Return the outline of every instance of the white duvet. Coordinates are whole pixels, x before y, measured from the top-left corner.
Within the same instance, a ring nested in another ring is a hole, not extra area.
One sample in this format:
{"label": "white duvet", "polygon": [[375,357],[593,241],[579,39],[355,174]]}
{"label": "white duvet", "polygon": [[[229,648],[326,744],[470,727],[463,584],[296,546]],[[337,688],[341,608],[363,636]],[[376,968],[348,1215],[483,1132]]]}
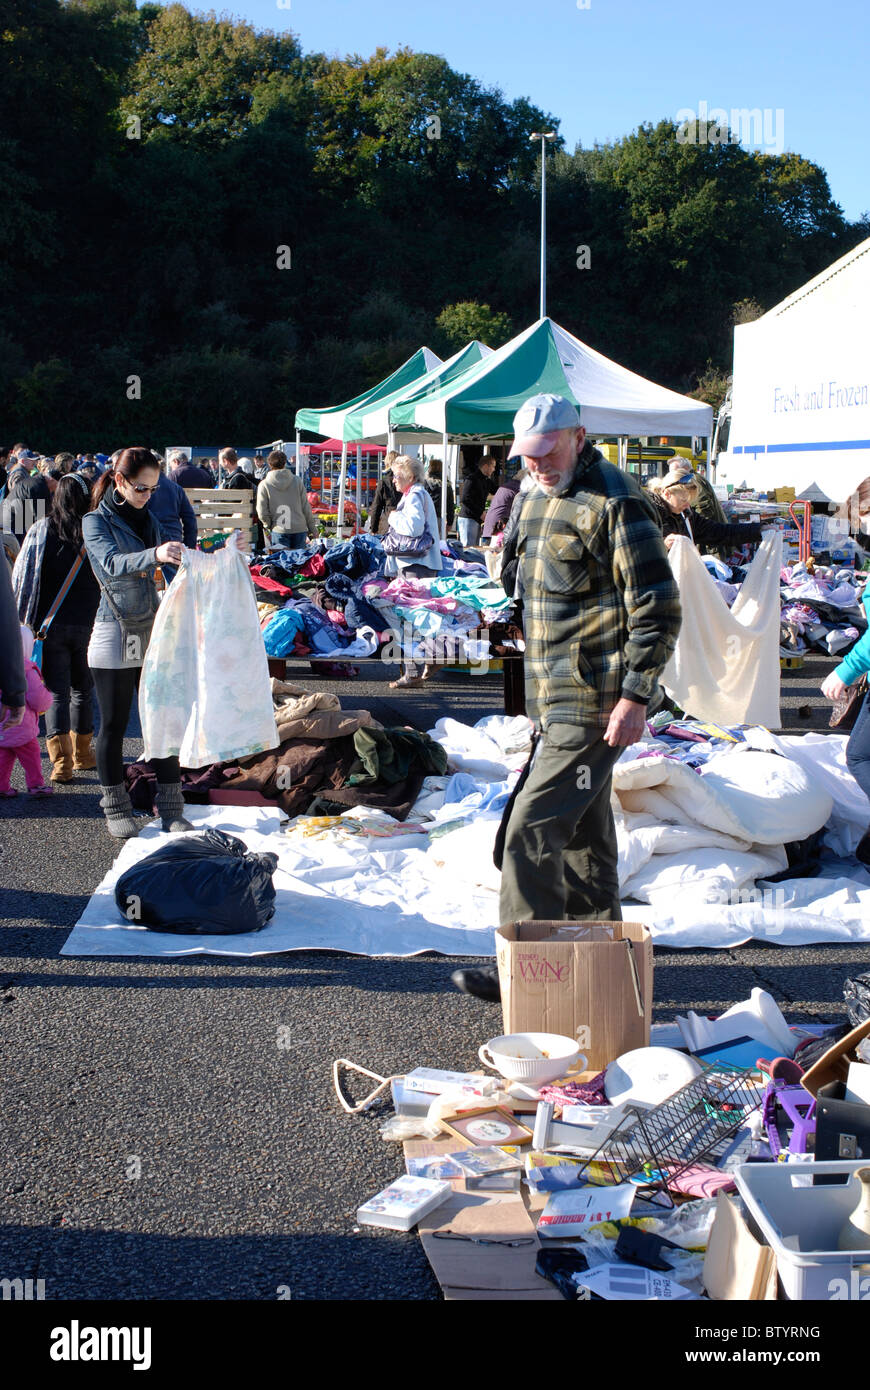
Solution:
{"label": "white duvet", "polygon": [[613,799],[620,855],[620,885],[624,897],[650,903],[672,903],[677,893],[681,902],[728,902],[748,884],[788,866],[784,844],[804,839],[825,825],[832,811],[832,797],[822,789],[814,790],[809,776],[798,763],[776,754],[738,746],[711,758],[699,773],[664,756],[630,759],[617,763],[613,780]]}

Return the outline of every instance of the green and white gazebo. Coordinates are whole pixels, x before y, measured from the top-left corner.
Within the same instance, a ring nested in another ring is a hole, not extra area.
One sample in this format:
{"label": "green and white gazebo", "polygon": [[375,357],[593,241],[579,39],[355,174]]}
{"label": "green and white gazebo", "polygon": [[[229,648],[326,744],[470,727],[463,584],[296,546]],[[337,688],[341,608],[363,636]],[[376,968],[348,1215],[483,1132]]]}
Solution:
{"label": "green and white gazebo", "polygon": [[[295,419],[296,441],[296,472],[300,472],[300,431],[304,429],[326,438],[333,438],[342,440],[342,452],[337,523],[339,531],[343,525],[346,482],[347,445],[349,441],[363,439],[357,421],[352,418],[365,408],[374,409],[379,401],[386,398],[395,399],[442,364],[441,359],[427,347],[423,346],[385,379],[353,399],[337,406],[305,409],[298,409]],[[357,474],[357,506],[359,511],[360,499],[360,464],[358,451]]]}

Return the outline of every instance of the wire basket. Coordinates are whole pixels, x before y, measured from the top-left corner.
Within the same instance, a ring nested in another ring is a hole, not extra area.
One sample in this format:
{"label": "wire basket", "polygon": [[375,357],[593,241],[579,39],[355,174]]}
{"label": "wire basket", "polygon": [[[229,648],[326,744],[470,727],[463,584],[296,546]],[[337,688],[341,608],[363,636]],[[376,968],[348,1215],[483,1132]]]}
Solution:
{"label": "wire basket", "polygon": [[659,1105],[649,1109],[626,1105],[626,1117],[582,1168],[594,1172],[596,1182],[620,1183],[645,1173],[650,1181],[642,1185],[667,1191],[678,1190],[673,1184],[692,1166],[702,1161],[716,1165],[716,1159],[726,1151],[733,1135],[763,1102],[765,1090],[754,1083],[752,1069],[739,1070],[712,1066]]}

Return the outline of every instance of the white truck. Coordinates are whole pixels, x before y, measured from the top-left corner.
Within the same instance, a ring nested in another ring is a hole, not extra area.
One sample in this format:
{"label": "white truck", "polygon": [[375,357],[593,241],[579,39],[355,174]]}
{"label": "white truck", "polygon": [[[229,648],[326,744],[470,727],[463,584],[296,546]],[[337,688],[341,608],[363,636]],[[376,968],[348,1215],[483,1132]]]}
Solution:
{"label": "white truck", "polygon": [[870,471],[870,238],[755,321],[735,327],[732,386],[717,418],[712,449],[716,483],[767,490],[793,486],[798,497],[843,503]]}

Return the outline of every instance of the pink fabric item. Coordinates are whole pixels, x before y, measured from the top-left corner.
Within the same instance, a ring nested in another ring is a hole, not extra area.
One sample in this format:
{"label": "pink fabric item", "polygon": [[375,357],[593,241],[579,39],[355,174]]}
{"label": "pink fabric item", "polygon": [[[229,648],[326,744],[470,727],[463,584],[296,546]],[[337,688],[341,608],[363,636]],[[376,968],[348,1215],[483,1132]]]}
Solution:
{"label": "pink fabric item", "polygon": [[444,596],[432,595],[425,583],[401,578],[395,580],[382,591],[382,597],[395,606],[414,606],[446,614],[454,613],[462,606],[457,599]]}
{"label": "pink fabric item", "polygon": [[562,1084],[545,1085],[539,1089],[540,1100],[551,1102],[557,1107],[578,1104],[605,1105],[609,1104],[604,1088],[605,1071],[604,1070],[587,1082],[568,1081]]}
{"label": "pink fabric item", "polygon": [[21,747],[38,739],[38,716],[47,711],[51,707],[54,697],[46,688],[42,681],[38,667],[31,660],[25,660],[26,690],[24,717],[20,724],[11,727],[7,724],[0,726],[0,747],[12,749]]}
{"label": "pink fabric item", "polygon": [[9,790],[11,776],[16,760],[21,762],[28,791],[33,791],[46,786],[42,773],[41,750],[38,738],[34,737],[23,744],[13,747],[0,747],[0,791],[5,792]]}
{"label": "pink fabric item", "polygon": [[668,1177],[668,1186],[670,1190],[698,1198],[710,1198],[715,1196],[718,1191],[733,1191],[736,1185],[731,1174],[704,1164],[695,1164],[676,1177]]}

